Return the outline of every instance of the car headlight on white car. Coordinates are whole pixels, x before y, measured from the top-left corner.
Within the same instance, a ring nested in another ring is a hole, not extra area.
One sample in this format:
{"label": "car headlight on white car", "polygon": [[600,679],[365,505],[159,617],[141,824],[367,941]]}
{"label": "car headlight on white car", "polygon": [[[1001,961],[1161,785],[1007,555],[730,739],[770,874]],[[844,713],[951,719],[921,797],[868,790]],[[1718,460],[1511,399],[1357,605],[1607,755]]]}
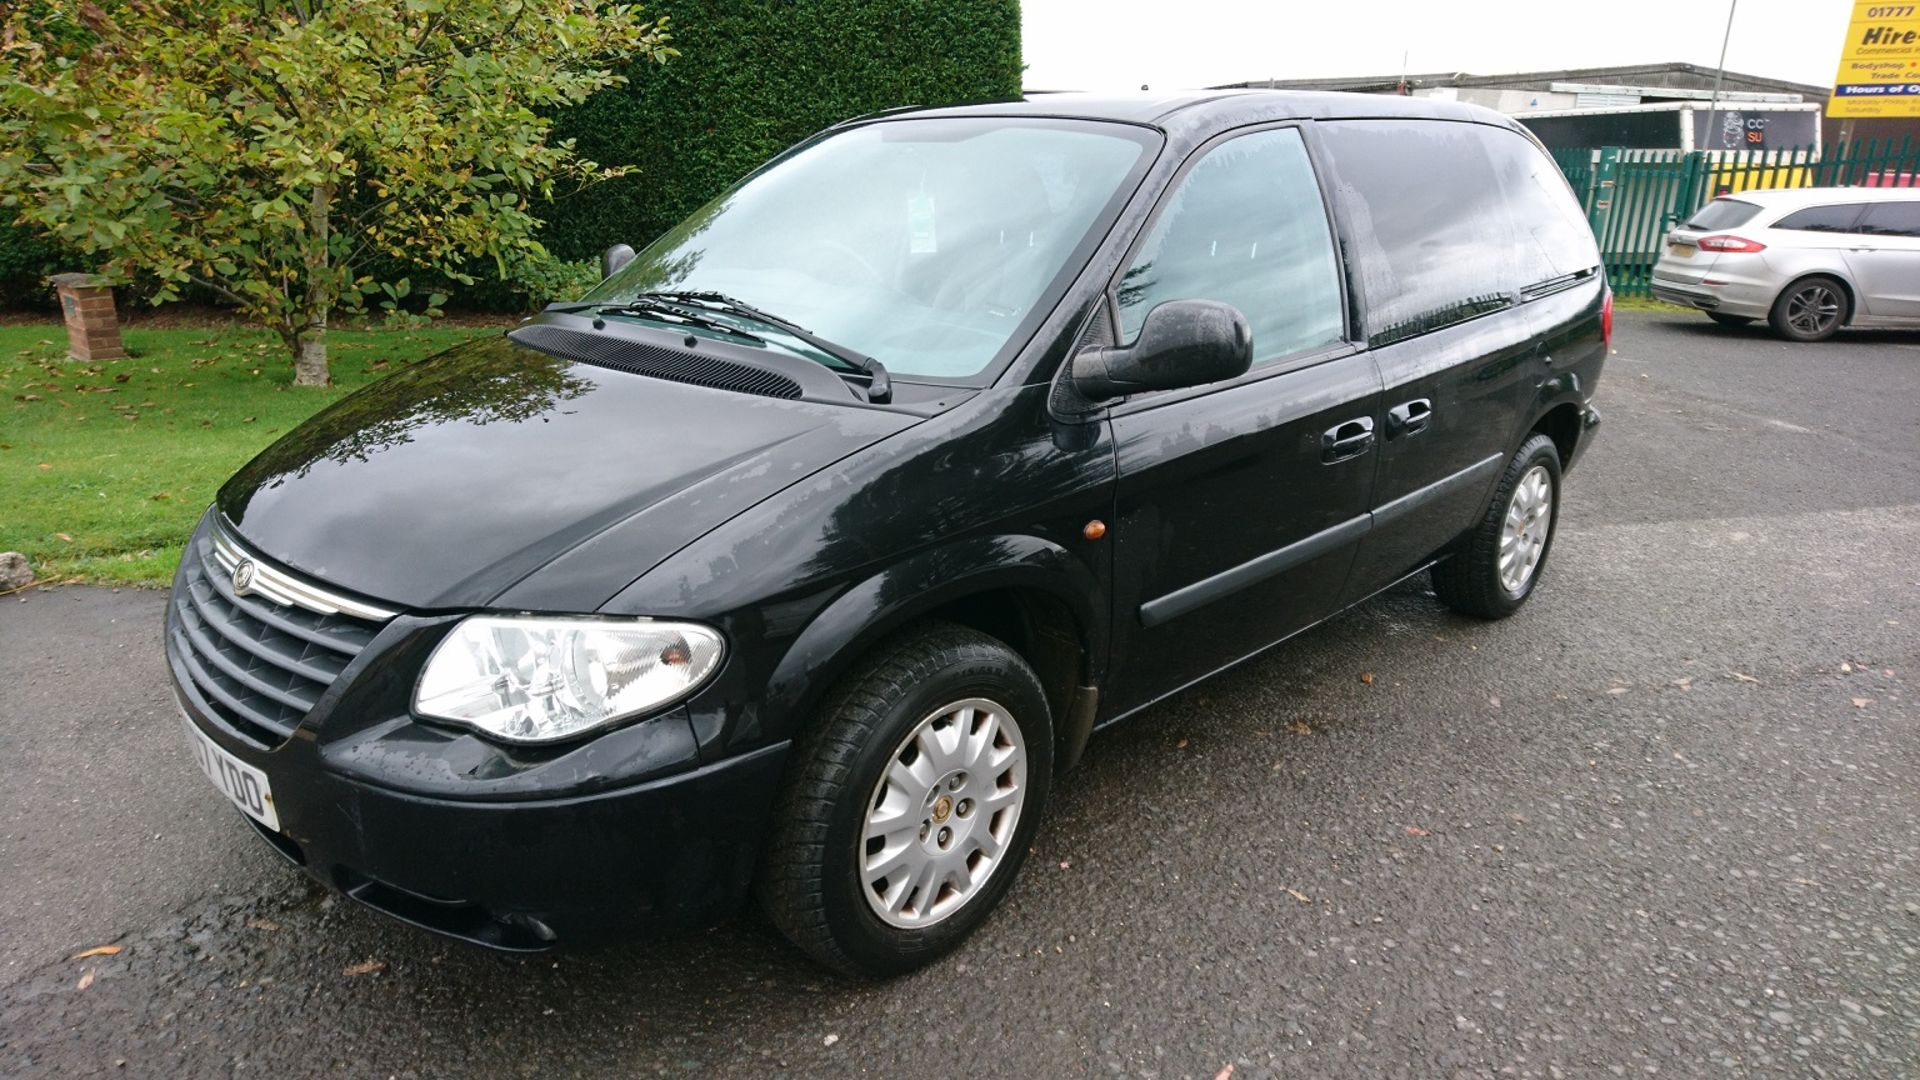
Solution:
{"label": "car headlight on white car", "polygon": [[467,725],[497,739],[517,743],[541,743],[565,739],[671,703],[695,691],[719,666],[725,647],[719,632],[698,624],[664,621],[582,618],[510,617],[479,615],[466,618],[436,646],[416,686],[413,707],[418,715]]}

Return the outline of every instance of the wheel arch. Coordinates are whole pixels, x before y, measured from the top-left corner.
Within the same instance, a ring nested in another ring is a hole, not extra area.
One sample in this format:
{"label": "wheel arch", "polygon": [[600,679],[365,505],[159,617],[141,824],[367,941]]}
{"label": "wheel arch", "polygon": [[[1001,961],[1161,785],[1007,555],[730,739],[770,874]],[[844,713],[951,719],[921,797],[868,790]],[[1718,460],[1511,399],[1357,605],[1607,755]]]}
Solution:
{"label": "wheel arch", "polygon": [[1004,642],[1034,668],[1046,692],[1056,737],[1056,763],[1071,762],[1084,738],[1066,719],[1080,688],[1098,685],[1107,653],[1107,595],[1089,564],[1060,545],[1039,537],[1015,535],[967,538],[914,554],[863,579],[841,593],[807,624],[777,665],[765,692],[769,712],[786,718],[782,738],[798,733],[831,687],[880,641],[917,621],[942,620],[964,625]]}
{"label": "wheel arch", "polygon": [[1784,296],[1809,279],[1817,277],[1829,279],[1837,283],[1840,287],[1845,306],[1840,325],[1846,326],[1851,324],[1858,310],[1858,294],[1856,286],[1844,271],[1823,268],[1798,273],[1777,291],[1769,307],[1770,312]]}

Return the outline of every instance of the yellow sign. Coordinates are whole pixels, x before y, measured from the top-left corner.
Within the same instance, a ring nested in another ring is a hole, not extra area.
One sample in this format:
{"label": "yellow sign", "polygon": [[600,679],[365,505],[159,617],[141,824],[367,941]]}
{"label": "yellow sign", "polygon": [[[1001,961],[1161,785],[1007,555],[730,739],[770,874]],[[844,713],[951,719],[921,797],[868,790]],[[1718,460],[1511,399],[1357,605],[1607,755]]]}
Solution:
{"label": "yellow sign", "polygon": [[1827,107],[1827,116],[1839,118],[1920,116],[1920,0],[1901,4],[1856,0],[1833,91]]}

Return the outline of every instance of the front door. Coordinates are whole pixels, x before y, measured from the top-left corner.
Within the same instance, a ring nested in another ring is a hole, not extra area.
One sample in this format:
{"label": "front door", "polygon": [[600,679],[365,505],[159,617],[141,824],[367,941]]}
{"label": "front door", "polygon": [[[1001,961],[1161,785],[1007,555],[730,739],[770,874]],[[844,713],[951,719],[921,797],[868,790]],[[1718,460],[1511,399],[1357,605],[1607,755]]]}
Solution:
{"label": "front door", "polygon": [[1131,342],[1151,308],[1170,299],[1211,299],[1235,305],[1253,328],[1254,366],[1245,376],[1225,383],[1134,397],[1114,407],[1111,418],[1119,471],[1115,536],[1115,657],[1105,711],[1115,716],[1177,689],[1326,616],[1337,602],[1359,537],[1365,532],[1375,446],[1378,381],[1371,359],[1348,340],[1343,283],[1323,193],[1298,127],[1281,125],[1217,141],[1199,151],[1170,191],[1117,283],[1113,300],[1119,343]]}
{"label": "front door", "polygon": [[1920,200],[1870,204],[1851,237],[1846,262],[1859,288],[1863,313],[1874,317],[1920,318]]}

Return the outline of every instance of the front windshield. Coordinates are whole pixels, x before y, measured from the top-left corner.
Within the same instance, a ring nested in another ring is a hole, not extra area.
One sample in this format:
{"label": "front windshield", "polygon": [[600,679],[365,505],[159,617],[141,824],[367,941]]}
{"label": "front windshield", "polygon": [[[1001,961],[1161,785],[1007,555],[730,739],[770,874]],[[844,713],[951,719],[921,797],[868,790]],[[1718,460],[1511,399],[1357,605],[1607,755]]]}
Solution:
{"label": "front windshield", "polygon": [[752,177],[668,231],[584,299],[617,303],[651,291],[715,291],[786,318],[829,340],[881,360],[895,376],[971,380],[986,375],[1015,331],[1061,284],[1070,257],[1098,219],[1124,195],[1149,143],[1147,133],[1124,125],[980,118],[880,121],[832,135]]}

